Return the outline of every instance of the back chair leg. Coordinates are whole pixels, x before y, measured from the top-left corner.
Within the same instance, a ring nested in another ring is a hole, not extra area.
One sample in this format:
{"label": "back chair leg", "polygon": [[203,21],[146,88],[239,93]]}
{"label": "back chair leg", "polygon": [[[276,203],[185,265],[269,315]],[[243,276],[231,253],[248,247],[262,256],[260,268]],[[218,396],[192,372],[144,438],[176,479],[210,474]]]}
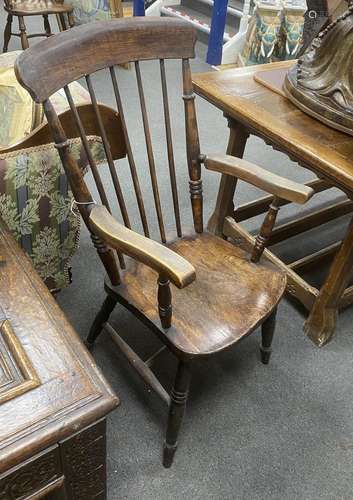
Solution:
{"label": "back chair leg", "polygon": [[114,309],[116,305],[117,299],[108,294],[100,310],[96,316],[91,327],[90,331],[86,340],[86,345],[90,350],[93,346],[95,341],[101,332],[103,324],[108,321],[110,315]]}
{"label": "back chair leg", "polygon": [[52,34],[49,20],[48,15],[43,15],[44,23],[44,27],[46,34],[47,37],[51,36]]}
{"label": "back chair leg", "polygon": [[27,37],[26,28],[23,16],[18,16],[19,26],[20,34],[22,49],[24,50],[28,48],[29,48],[28,38]]}
{"label": "back chair leg", "polygon": [[272,342],[275,329],[277,308],[276,308],[266,320],[262,325],[262,345],[260,346],[261,358],[262,363],[267,364],[269,363],[270,358],[272,350],[271,347]]}
{"label": "back chair leg", "polygon": [[4,43],[3,50],[4,54],[8,49],[8,45],[11,37],[12,31],[12,22],[13,18],[12,14],[9,14],[8,13],[6,26],[4,32]]}
{"label": "back chair leg", "polygon": [[66,20],[64,14],[59,14],[60,22],[63,31],[66,30],[67,30],[67,25]]}
{"label": "back chair leg", "polygon": [[172,465],[177,446],[177,441],[179,432],[184,415],[189,389],[191,377],[191,374],[189,365],[183,361],[179,361],[177,372],[173,388],[171,392],[171,400],[168,419],[166,438],[164,445],[163,462],[164,467],[168,468]]}

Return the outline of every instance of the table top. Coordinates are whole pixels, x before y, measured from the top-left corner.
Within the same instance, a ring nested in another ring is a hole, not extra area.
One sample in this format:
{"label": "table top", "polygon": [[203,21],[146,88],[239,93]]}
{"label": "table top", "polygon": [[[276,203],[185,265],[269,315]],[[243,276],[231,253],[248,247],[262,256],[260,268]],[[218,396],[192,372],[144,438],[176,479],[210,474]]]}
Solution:
{"label": "table top", "polygon": [[271,64],[228,69],[200,74],[193,74],[193,80],[195,92],[220,109],[227,115],[246,126],[250,132],[262,137],[275,148],[285,152],[293,159],[344,190],[353,191],[353,137],[347,134],[333,129],[310,117],[296,107],[286,98],[254,80],[254,74],[260,71],[291,67],[294,61],[285,61]]}
{"label": "table top", "polygon": [[93,359],[83,345],[50,293],[34,270],[30,261],[0,220],[0,474],[15,465],[102,418],[118,404],[118,400],[96,366]]}

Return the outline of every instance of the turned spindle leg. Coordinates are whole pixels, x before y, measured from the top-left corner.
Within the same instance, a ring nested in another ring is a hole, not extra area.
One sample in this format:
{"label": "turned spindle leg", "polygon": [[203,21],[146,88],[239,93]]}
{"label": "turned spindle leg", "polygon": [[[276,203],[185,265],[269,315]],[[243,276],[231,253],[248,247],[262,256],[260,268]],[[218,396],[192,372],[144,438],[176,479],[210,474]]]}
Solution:
{"label": "turned spindle leg", "polygon": [[91,234],[91,239],[97,251],[98,255],[101,260],[110,279],[111,283],[115,286],[120,284],[120,277],[119,270],[115,256],[114,252],[109,248],[106,245],[103,240],[99,237],[92,233]]}
{"label": "turned spindle leg", "polygon": [[273,228],[275,224],[279,209],[280,200],[278,198],[274,197],[261,227],[258,236],[256,237],[254,247],[251,256],[251,262],[257,263],[261,257],[264,250],[271,235]]}
{"label": "turned spindle leg", "polygon": [[276,317],[277,309],[275,309],[262,325],[262,343],[260,347],[261,359],[262,363],[267,364],[269,363],[270,358],[272,350],[271,347],[272,342],[275,329],[276,321]]}
{"label": "turned spindle leg", "polygon": [[164,467],[168,468],[172,465],[177,446],[178,435],[184,415],[189,390],[191,375],[189,365],[183,361],[179,361],[177,372],[173,388],[171,392],[171,401],[169,411],[168,423],[166,435],[166,439],[164,444],[163,459],[163,463]]}

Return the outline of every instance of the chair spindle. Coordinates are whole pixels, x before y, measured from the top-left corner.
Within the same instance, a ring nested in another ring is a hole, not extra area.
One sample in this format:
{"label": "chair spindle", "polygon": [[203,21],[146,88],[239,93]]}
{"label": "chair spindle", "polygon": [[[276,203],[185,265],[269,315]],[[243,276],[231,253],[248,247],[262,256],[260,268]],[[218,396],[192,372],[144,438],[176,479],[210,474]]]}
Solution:
{"label": "chair spindle", "polygon": [[278,197],[274,197],[269,207],[269,209],[263,222],[258,235],[256,237],[250,260],[255,263],[257,263],[261,257],[271,234],[280,208],[281,201]]}
{"label": "chair spindle", "polygon": [[180,214],[178,194],[173,148],[170,117],[168,95],[165,67],[165,62],[163,58],[160,61],[161,82],[162,88],[163,102],[165,126],[166,137],[169,169],[171,186],[176,228],[178,237],[182,237],[181,221]]}
{"label": "chair spindle", "polygon": [[186,142],[189,174],[190,181],[189,182],[192,208],[195,231],[199,233],[203,232],[203,201],[200,156],[200,150],[197,123],[195,105],[195,95],[193,91],[190,66],[189,59],[182,59],[183,86],[183,96],[185,111]]}
{"label": "chair spindle", "polygon": [[158,282],[158,306],[159,314],[162,326],[165,330],[171,327],[172,315],[172,298],[169,279],[162,275],[159,275]]}
{"label": "chair spindle", "polygon": [[140,215],[143,228],[145,236],[149,238],[149,231],[146,214],[143,201],[142,194],[139,182],[135,161],[133,155],[126,124],[122,102],[118,85],[114,67],[109,68],[110,71],[117,107],[120,117],[123,131],[130,170],[131,175]]}
{"label": "chair spindle", "polygon": [[150,173],[151,182],[157,216],[162,243],[166,242],[165,230],[161,206],[157,178],[155,163],[150,130],[143,87],[139,62],[135,61],[135,68],[138,90],[143,123],[147,153]]}
{"label": "chair spindle", "polygon": [[115,168],[113,159],[110,148],[109,142],[107,138],[103,123],[100,112],[99,110],[90,75],[86,75],[86,81],[92,104],[97,120],[108,164],[111,176],[121,212],[125,226],[131,229],[131,227],[126,207],[123,195],[118,177]]}
{"label": "chair spindle", "polygon": [[74,117],[75,121],[82,143],[84,147],[87,158],[95,181],[96,186],[101,200],[111,214],[110,206],[104,189],[104,187],[101,178],[94,160],[92,154],[80,117],[72,97],[69,87],[65,85],[64,89],[69,105]]}
{"label": "chair spindle", "polygon": [[[81,120],[70,91],[69,86],[65,86],[64,89],[70,108],[74,116],[76,126],[77,126],[82,143],[84,147],[87,158],[92,172],[99,195],[102,202],[106,207],[111,214],[111,209],[107,198],[101,178],[94,160],[92,154],[86,134]],[[121,252],[117,252],[118,257],[121,268],[124,269],[125,267],[125,263],[124,258]]]}

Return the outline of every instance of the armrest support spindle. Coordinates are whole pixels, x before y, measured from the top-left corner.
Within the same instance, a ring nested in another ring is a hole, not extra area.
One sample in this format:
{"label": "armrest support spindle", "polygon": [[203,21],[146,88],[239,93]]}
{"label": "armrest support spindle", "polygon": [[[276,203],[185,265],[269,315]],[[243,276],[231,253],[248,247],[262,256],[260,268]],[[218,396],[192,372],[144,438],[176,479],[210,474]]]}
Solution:
{"label": "armrest support spindle", "polygon": [[252,262],[257,263],[260,259],[266,246],[275,224],[278,213],[280,206],[280,198],[275,197],[272,202],[267,213],[265,218],[263,222],[259,233],[255,240],[255,242],[250,259]]}
{"label": "armrest support spindle", "polygon": [[158,280],[158,304],[159,314],[162,326],[164,329],[168,329],[171,327],[172,317],[172,296],[170,286],[170,280],[164,275],[160,274]]}

